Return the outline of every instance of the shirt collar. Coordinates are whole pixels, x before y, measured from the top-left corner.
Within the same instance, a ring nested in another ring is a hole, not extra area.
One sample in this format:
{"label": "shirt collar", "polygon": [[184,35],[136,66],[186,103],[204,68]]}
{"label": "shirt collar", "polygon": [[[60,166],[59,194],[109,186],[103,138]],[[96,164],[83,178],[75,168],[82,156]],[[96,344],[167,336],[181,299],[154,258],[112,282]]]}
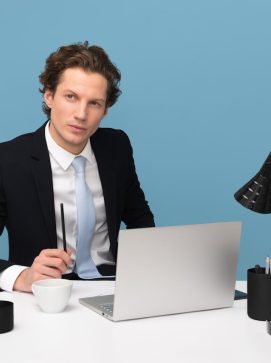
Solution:
{"label": "shirt collar", "polygon": [[73,161],[75,157],[81,155],[85,157],[90,163],[94,163],[94,156],[93,151],[91,147],[90,140],[88,140],[87,144],[79,155],[75,155],[69,152],[61,147],[55,142],[50,133],[49,128],[50,121],[46,124],[45,131],[45,137],[48,149],[50,154],[61,167],[65,170],[67,170]]}

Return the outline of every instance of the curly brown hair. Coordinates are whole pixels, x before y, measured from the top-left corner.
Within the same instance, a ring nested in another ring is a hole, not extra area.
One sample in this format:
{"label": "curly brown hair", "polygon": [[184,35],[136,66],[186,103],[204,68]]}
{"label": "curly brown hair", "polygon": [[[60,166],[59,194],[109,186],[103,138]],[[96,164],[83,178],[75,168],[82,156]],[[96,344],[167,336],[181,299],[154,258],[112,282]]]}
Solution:
{"label": "curly brown hair", "polygon": [[[110,107],[115,104],[121,93],[119,88],[119,84],[121,77],[121,73],[111,61],[105,51],[100,47],[93,45],[94,46],[89,46],[88,40],[83,43],[78,43],[60,47],[47,58],[44,71],[39,75],[39,80],[43,87],[39,89],[43,95],[47,89],[55,93],[58,84],[61,76],[66,69],[79,67],[87,71],[98,73],[105,77],[108,82],[106,105],[106,107]],[[42,107],[45,114],[50,118],[51,111],[44,101]]]}

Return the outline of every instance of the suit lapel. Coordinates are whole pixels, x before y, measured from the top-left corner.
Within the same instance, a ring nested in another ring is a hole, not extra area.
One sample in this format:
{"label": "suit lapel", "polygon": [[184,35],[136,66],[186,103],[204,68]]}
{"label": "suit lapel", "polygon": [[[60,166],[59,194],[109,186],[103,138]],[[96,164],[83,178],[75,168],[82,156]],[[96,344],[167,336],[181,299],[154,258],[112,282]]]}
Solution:
{"label": "suit lapel", "polygon": [[92,148],[96,159],[101,182],[103,191],[105,206],[107,221],[109,236],[111,243],[114,239],[113,233],[114,234],[116,227],[116,176],[114,164],[115,162],[112,156],[112,152],[106,143],[102,142],[101,137],[99,130],[90,138]]}
{"label": "suit lapel", "polygon": [[41,128],[36,131],[33,135],[33,140],[30,158],[31,158],[32,168],[33,173],[35,180],[36,185],[36,189],[38,196],[44,220],[48,233],[49,238],[48,243],[48,247],[53,248],[57,247],[56,227],[55,220],[54,197],[53,191],[52,174],[50,160],[46,142],[45,137],[45,124]]}

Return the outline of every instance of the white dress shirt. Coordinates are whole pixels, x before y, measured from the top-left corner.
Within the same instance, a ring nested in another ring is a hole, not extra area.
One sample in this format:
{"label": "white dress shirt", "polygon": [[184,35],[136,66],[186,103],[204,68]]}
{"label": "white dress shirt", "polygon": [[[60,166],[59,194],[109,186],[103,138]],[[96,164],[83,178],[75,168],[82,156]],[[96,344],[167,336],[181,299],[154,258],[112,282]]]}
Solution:
{"label": "white dress shirt", "polygon": [[[66,235],[67,247],[72,248],[72,265],[68,267],[67,273],[72,272],[74,267],[76,252],[77,222],[77,215],[75,189],[75,172],[72,165],[73,160],[76,156],[57,145],[51,136],[49,130],[49,121],[45,129],[45,136],[47,145],[49,152],[53,181],[55,211],[57,240],[57,248],[63,248],[60,207],[60,203],[64,204]],[[91,256],[96,265],[106,264],[113,265],[114,263],[113,257],[110,251],[110,245],[106,217],[103,193],[96,160],[89,140],[80,155],[84,156],[87,160],[85,168],[86,182],[91,191],[96,212],[96,218],[95,233],[92,241],[91,250]],[[26,266],[13,265],[5,270],[0,274],[0,286],[3,290],[12,291],[15,280],[26,267]]]}

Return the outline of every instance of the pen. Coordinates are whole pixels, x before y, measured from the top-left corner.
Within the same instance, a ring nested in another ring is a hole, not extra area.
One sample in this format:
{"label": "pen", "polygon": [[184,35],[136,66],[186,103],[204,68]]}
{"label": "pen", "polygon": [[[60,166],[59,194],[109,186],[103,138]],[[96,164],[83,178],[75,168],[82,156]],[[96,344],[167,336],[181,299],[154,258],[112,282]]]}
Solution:
{"label": "pen", "polygon": [[67,252],[66,239],[65,226],[64,209],[63,203],[60,204],[61,212],[61,220],[62,228],[63,244],[63,248],[65,252]]}
{"label": "pen", "polygon": [[261,268],[260,265],[256,264],[258,265],[255,265],[255,273],[259,274],[261,272]]}

